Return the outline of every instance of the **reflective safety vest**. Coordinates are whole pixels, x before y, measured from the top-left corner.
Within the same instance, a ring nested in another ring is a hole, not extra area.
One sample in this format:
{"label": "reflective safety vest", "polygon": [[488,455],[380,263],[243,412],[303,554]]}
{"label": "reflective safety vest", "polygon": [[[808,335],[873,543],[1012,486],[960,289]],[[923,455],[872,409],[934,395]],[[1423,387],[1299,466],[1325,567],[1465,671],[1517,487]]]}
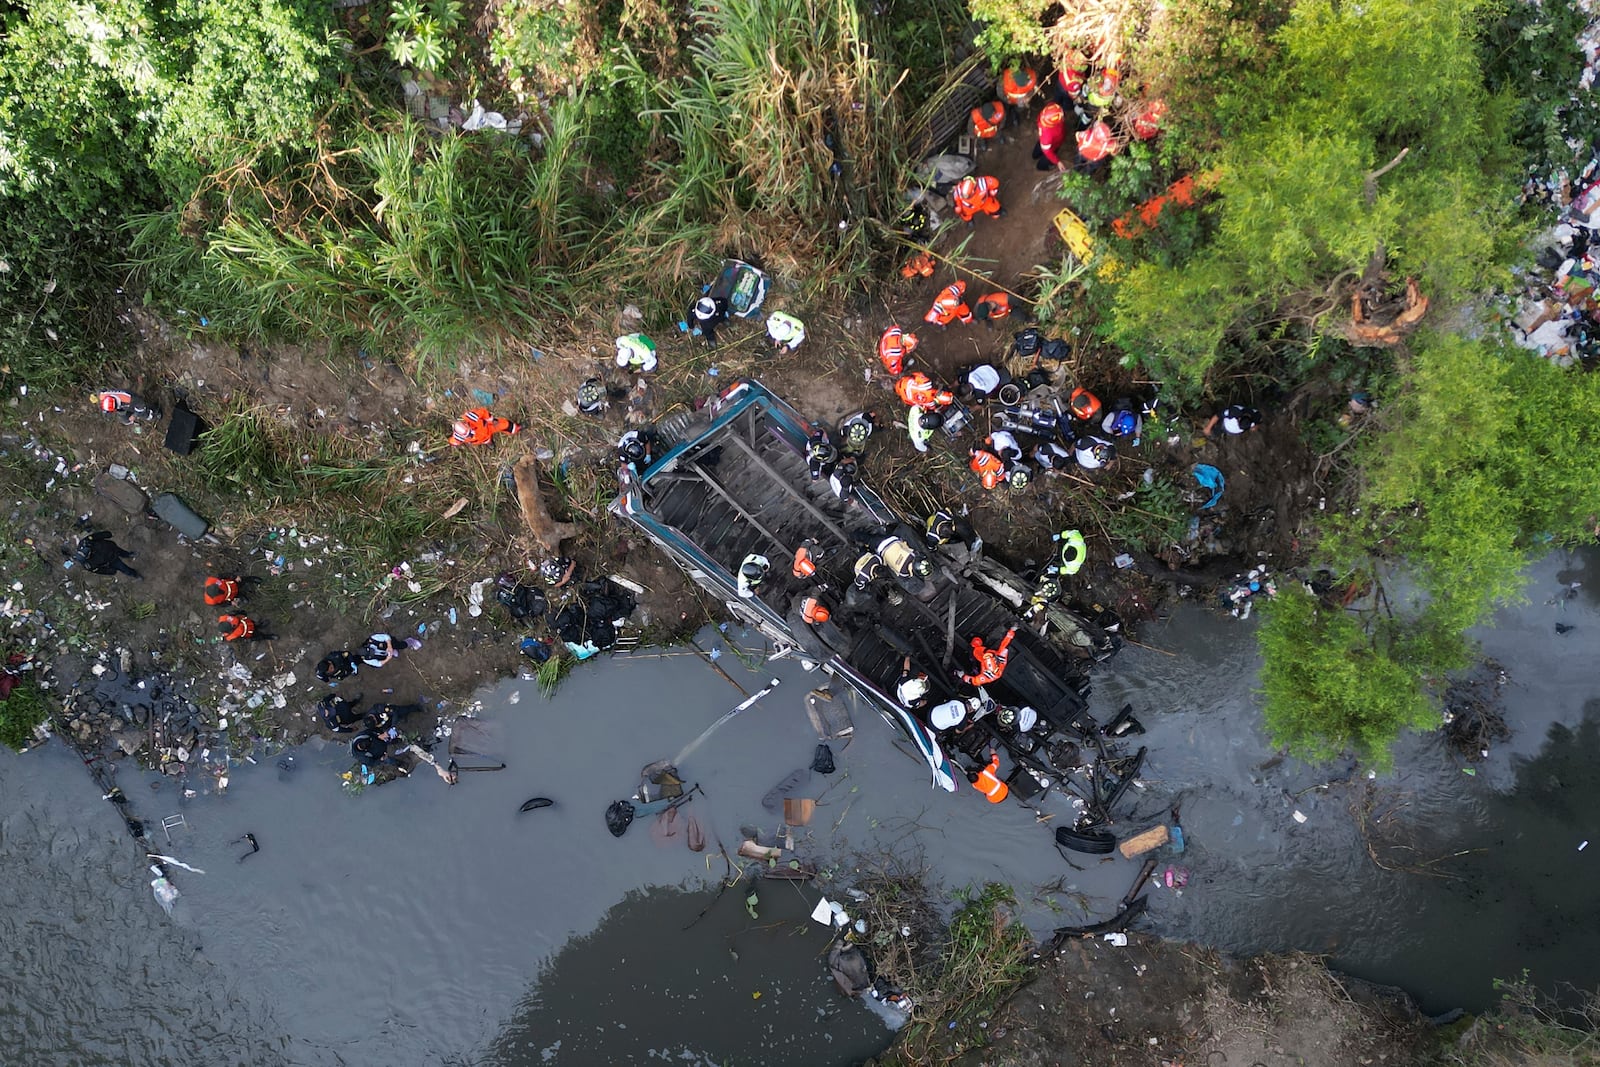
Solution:
{"label": "reflective safety vest", "polygon": [[1005,122],[1005,106],[1001,101],[995,100],[971,110],[970,117],[974,135],[981,140],[990,140],[997,136]]}
{"label": "reflective safety vest", "polygon": [[616,341],[616,363],[618,367],[630,369],[640,373],[649,373],[657,368],[656,344],[642,332],[618,337]]}
{"label": "reflective safety vest", "polygon": [[1052,538],[1061,544],[1058,568],[1058,573],[1064,576],[1076,575],[1087,559],[1087,548],[1084,536],[1080,531],[1073,529],[1062,531]]}
{"label": "reflective safety vest", "polygon": [[768,318],[766,324],[767,333],[775,343],[786,346],[792,351],[802,343],[805,337],[804,325],[801,320],[782,312],[774,312]]}
{"label": "reflective safety vest", "polygon": [[1077,52],[1057,71],[1057,82],[1063,93],[1070,97],[1076,98],[1083,91],[1088,73],[1087,59]]}
{"label": "reflective safety vest", "polygon": [[239,590],[238,580],[209,577],[205,580],[204,591],[204,600],[207,606],[217,606],[226,604],[237,598]]}
{"label": "reflective safety vest", "polygon": [[927,442],[931,439],[934,429],[923,427],[922,420],[925,413],[924,409],[914,405],[908,407],[906,425],[911,442],[918,452],[928,452]]}
{"label": "reflective safety vest", "polygon": [[1019,68],[1007,68],[1002,74],[1000,81],[1000,94],[1013,107],[1025,106],[1031,99],[1038,87],[1037,75],[1032,68],[1025,65]]}
{"label": "reflective safety vest", "polygon": [[990,803],[999,803],[1007,799],[1009,791],[1007,785],[998,778],[999,758],[997,752],[991,758],[988,764],[978,772],[977,778],[973,785]]}
{"label": "reflective safety vest", "polygon": [[898,380],[895,387],[897,394],[903,402],[914,407],[928,410],[949,405],[954,402],[954,395],[948,391],[938,389],[923,372],[915,372]]}
{"label": "reflective safety vest", "polygon": [[905,357],[915,350],[918,340],[915,334],[905,332],[900,326],[891,326],[884,331],[878,344],[878,356],[885,370],[891,375],[900,376],[903,372]]}
{"label": "reflective safety vest", "polygon": [[998,321],[1006,317],[1010,312],[1009,298],[1007,294],[997,292],[988,294],[979,299],[974,309],[974,317],[991,322]]}
{"label": "reflective safety vest", "polygon": [[813,625],[828,621],[831,617],[831,613],[821,602],[817,597],[809,596],[802,601],[801,616],[805,623]]}
{"label": "reflective safety vest", "polygon": [[972,637],[971,642],[972,652],[980,667],[975,674],[962,676],[962,681],[970,685],[981,686],[989,684],[997,680],[1003,675],[1009,654],[1008,649],[1016,631],[1013,626],[1006,634],[998,646],[992,649],[986,647],[981,637]]}
{"label": "reflective safety vest", "polygon": [[521,427],[503,418],[496,417],[486,408],[480,407],[468,411],[452,425],[451,446],[466,445],[478,446],[488,443],[496,433],[514,434],[520,432]]}
{"label": "reflective safety vest", "polygon": [[874,552],[866,552],[857,559],[853,568],[855,583],[859,588],[865,589],[868,584],[880,575],[883,563],[880,557]]}
{"label": "reflective safety vest", "polygon": [[901,578],[911,574],[916,555],[911,545],[898,536],[891,536],[886,538],[877,545],[875,551],[889,569]]}
{"label": "reflective safety vest", "polygon": [[1091,163],[1097,162],[1115,153],[1117,146],[1110,127],[1105,121],[1101,120],[1096,122],[1086,130],[1076,135],[1079,154],[1087,161]]}
{"label": "reflective safety vest", "polygon": [[980,212],[990,215],[997,215],[1002,208],[998,197],[1000,188],[998,179],[991,176],[969,176],[961,179],[952,192],[951,199],[953,210],[964,221],[971,221],[974,215]]}
{"label": "reflective safety vest", "polygon": [[795,578],[808,579],[815,576],[817,569],[813,556],[807,545],[803,544],[796,550],[793,558],[792,573]]}
{"label": "reflective safety vest", "polygon": [[929,252],[921,252],[914,256],[902,267],[900,272],[903,277],[908,279],[919,276],[924,278],[931,277],[935,270],[935,261]]}
{"label": "reflective safety vest", "polygon": [[246,616],[240,615],[225,614],[218,617],[217,621],[225,641],[231,642],[252,637],[256,629],[254,622]]}
{"label": "reflective safety vest", "polygon": [[972,322],[971,310],[964,301],[965,281],[958,281],[942,290],[925,316],[925,321],[935,325],[946,326],[957,320],[966,325]]}
{"label": "reflective safety vest", "polygon": [[1140,140],[1151,140],[1160,132],[1166,111],[1164,101],[1157,99],[1148,102],[1134,118],[1132,125],[1133,135]]}
{"label": "reflective safety vest", "polygon": [[970,469],[979,474],[982,487],[986,490],[993,490],[1005,481],[1006,469],[1004,464],[996,454],[983,449],[975,449],[972,453],[969,462]]}

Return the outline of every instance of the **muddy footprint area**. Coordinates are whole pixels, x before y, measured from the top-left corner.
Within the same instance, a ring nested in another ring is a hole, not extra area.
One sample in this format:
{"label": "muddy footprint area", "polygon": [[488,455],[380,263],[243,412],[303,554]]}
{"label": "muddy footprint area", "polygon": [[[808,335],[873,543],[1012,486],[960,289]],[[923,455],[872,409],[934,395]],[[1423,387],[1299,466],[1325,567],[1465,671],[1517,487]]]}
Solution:
{"label": "muddy footprint area", "polygon": [[1196,945],[1169,942],[1131,933],[1125,947],[1098,940],[1070,940],[988,1023],[989,1044],[954,1061],[961,1067],[1042,1067],[1063,1063],[1092,1063],[1102,1067],[1165,1067],[1210,1063],[1275,1065],[1316,1064],[1320,1067],[1362,1067],[1370,1064],[1420,1062],[1431,1045],[1431,1027],[1401,991],[1335,976],[1314,957],[1299,954],[1236,960]]}

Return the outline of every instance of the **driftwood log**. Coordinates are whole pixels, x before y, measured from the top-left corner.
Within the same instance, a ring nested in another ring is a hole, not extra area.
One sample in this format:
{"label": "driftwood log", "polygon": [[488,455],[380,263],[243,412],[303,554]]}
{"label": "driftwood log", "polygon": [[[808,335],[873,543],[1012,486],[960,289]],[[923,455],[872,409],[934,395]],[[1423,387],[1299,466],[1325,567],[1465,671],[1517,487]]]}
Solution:
{"label": "driftwood log", "polygon": [[562,540],[577,536],[578,530],[573,524],[558,522],[553,519],[544,501],[538,482],[538,472],[535,459],[530,455],[522,458],[514,465],[513,475],[520,509],[531,537],[548,555],[558,556]]}

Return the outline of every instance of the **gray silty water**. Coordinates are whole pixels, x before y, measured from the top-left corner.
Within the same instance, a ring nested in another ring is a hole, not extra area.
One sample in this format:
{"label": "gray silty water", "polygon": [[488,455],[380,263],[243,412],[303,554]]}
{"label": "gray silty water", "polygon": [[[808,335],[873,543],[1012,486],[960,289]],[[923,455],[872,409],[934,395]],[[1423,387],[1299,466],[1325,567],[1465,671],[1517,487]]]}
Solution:
{"label": "gray silty water", "polygon": [[[224,1061],[260,1063],[527,1062],[625,1062],[664,1051],[714,1062],[763,1062],[773,1048],[804,1048],[810,1062],[847,1062],[888,1038],[877,1018],[831,993],[818,953],[826,934],[803,917],[817,889],[765,891],[761,920],[750,921],[735,893],[687,936],[673,933],[711,899],[723,861],[653,841],[644,824],[613,841],[600,819],[606,803],[631,791],[642,764],[673,754],[743,696],[696,658],[681,652],[614,659],[580,670],[550,702],[522,681],[485,693],[483,750],[512,765],[447,788],[429,773],[350,799],[338,787],[342,749],[302,749],[292,776],[270,766],[239,767],[227,796],[193,801],[171,853],[209,873],[175,872],[183,895],[169,924],[156,907],[121,823],[62,749],[0,757],[4,877],[18,906],[3,919],[8,1001],[0,1013],[0,1044],[31,1050],[37,1063],[191,1063],[192,1033],[205,1034]],[[1591,698],[1600,572],[1594,554],[1553,557],[1532,569],[1529,605],[1502,613],[1483,640],[1513,674],[1506,700],[1516,736],[1468,777],[1435,737],[1405,741],[1394,774],[1373,783],[1421,858],[1485,847],[1442,868],[1460,880],[1381,871],[1369,861],[1349,812],[1365,781],[1289,798],[1343,770],[1276,764],[1255,713],[1252,626],[1188,607],[1141,639],[1169,654],[1132,646],[1095,677],[1094,710],[1103,718],[1130,701],[1149,727],[1150,763],[1117,829],[1139,829],[1181,797],[1193,882],[1183,894],[1152,889],[1152,928],[1242,951],[1293,948],[1330,952],[1340,967],[1412,988],[1432,1008],[1488,1003],[1491,978],[1530,968],[1537,979],[1594,982],[1600,924],[1586,895],[1598,847],[1580,852],[1597,747],[1593,705],[1585,731],[1545,751],[1551,724],[1578,725]],[[825,861],[878,848],[920,855],[948,888],[996,879],[1018,885],[1024,918],[1037,930],[1109,915],[1138,867],[1133,860],[1060,859],[1050,829],[1070,814],[1060,801],[1047,825],[1013,803],[993,808],[968,787],[953,795],[930,791],[925,770],[876,715],[858,710],[856,741],[837,753],[839,772],[800,791],[821,801],[798,850]],[[759,800],[790,771],[807,765],[816,742],[801,703],[814,678],[786,661],[747,672],[731,654],[719,661],[750,691],[775,673],[784,686],[711,736],[682,769],[708,791],[689,806],[712,840],[735,849],[742,824],[778,825]],[[179,809],[175,793],[123,780],[141,815],[154,820]],[[713,1006],[720,1025],[663,1006],[662,1000]],[[622,955],[655,921],[663,936],[622,966]],[[234,838],[253,831],[263,850],[240,865]],[[555,798],[556,807],[520,815],[517,805],[534,794]],[[1571,580],[1582,595],[1545,604]],[[1557,618],[1578,629],[1555,638]]]}

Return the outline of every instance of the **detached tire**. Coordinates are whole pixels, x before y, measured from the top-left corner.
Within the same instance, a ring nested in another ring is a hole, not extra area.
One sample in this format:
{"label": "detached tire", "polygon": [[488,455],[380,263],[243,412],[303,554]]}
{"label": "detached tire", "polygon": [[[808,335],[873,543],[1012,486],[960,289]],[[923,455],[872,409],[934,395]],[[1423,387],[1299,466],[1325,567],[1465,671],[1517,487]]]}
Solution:
{"label": "detached tire", "polygon": [[1055,830],[1055,839],[1058,845],[1071,850],[1087,854],[1102,855],[1111,853],[1116,848],[1116,837],[1108,831],[1095,829],[1080,831],[1058,826]]}

